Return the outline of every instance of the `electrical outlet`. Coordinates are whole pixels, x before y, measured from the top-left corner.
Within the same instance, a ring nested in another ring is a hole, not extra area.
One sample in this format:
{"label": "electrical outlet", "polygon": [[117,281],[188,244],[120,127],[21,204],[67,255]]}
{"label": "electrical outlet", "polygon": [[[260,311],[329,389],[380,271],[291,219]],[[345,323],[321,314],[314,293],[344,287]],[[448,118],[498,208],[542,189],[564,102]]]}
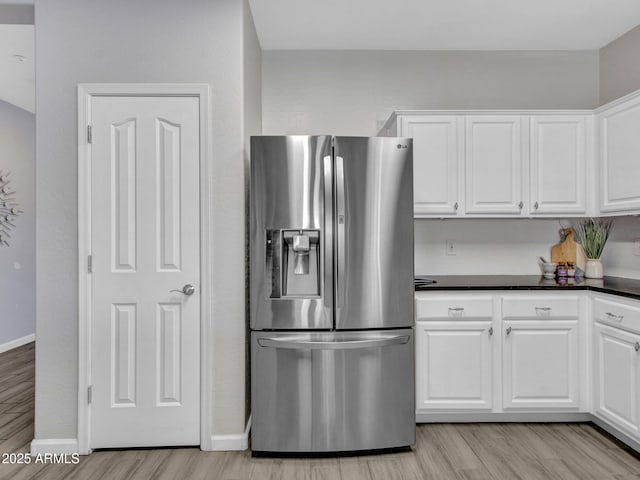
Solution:
{"label": "electrical outlet", "polygon": [[640,238],[636,238],[634,241],[633,248],[633,254],[636,256],[640,256]]}
{"label": "electrical outlet", "polygon": [[457,255],[457,252],[456,245],[453,240],[447,240],[445,241],[446,251],[446,255]]}

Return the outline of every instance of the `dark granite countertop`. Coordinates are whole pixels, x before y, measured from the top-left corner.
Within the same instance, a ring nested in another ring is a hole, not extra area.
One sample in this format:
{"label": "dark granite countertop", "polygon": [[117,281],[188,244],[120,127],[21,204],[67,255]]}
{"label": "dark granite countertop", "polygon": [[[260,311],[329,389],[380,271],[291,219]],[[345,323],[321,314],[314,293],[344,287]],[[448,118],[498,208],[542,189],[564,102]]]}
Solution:
{"label": "dark granite countertop", "polygon": [[435,280],[434,284],[416,286],[416,291],[440,291],[465,290],[590,290],[627,297],[640,300],[640,280],[606,276],[602,279],[588,279],[580,277],[568,278],[566,283],[554,279],[549,280],[540,275],[465,275],[439,276],[419,275]]}

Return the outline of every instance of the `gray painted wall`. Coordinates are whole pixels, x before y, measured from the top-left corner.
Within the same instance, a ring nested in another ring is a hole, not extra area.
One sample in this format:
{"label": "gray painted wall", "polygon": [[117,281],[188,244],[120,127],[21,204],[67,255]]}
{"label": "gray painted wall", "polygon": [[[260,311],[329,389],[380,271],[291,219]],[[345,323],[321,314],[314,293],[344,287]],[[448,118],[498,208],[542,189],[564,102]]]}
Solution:
{"label": "gray painted wall", "polygon": [[403,109],[539,108],[592,108],[598,105],[598,51],[554,52],[412,52],[373,51],[264,51],[263,56],[263,125],[265,134],[314,133],[336,133],[344,135],[375,135],[393,110]]}
{"label": "gray painted wall", "polygon": [[85,0],[46,0],[36,4],[36,29],[37,165],[36,169],[37,207],[37,323],[38,345],[36,361],[36,438],[77,438],[77,332],[78,316],[77,233],[77,116],[76,85],[87,82],[152,82],[207,83],[212,86],[213,194],[214,223],[213,230],[214,272],[212,282],[214,297],[212,318],[214,363],[214,400],[212,433],[217,434],[239,434],[245,430],[245,291],[244,148],[246,132],[257,127],[247,118],[260,113],[259,99],[254,82],[243,83],[243,49],[256,50],[242,38],[247,4],[236,0],[190,0],[179,2],[171,0],[138,0],[134,2],[89,2]]}
{"label": "gray painted wall", "polygon": [[[263,124],[265,134],[306,133],[330,133],[350,135],[375,135],[394,109],[547,108],[594,108],[599,102],[598,51],[559,52],[402,52],[264,51],[263,56]],[[415,269],[420,274],[539,274],[536,256],[548,256],[550,247],[558,241],[559,223],[554,220],[465,220],[417,220],[415,227]],[[456,256],[445,255],[445,242],[455,240],[458,252]]]}
{"label": "gray painted wall", "polygon": [[13,3],[11,4],[0,4],[0,23],[5,24],[13,24],[34,25],[34,9],[33,4],[29,5],[22,5]]}
{"label": "gray painted wall", "polygon": [[[249,199],[250,159],[250,136],[262,134],[262,53],[250,9],[245,7],[244,14],[244,36],[243,41],[244,59],[243,82],[244,93],[243,104],[243,121],[245,132],[244,138],[245,190],[245,246],[246,250],[245,273],[245,331],[249,332],[249,264],[248,260],[249,244]],[[250,340],[248,334],[245,343],[245,360],[247,371],[244,378],[245,386],[245,422],[249,419],[251,413],[250,378]]]}
{"label": "gray painted wall", "polygon": [[10,247],[0,246],[0,346],[9,342],[35,333],[35,184],[34,172],[35,160],[35,115],[5,102],[0,101],[0,170],[11,173],[11,188],[17,192],[16,199],[24,213],[16,219],[16,228],[11,231]]}
{"label": "gray painted wall", "polygon": [[636,90],[640,89],[640,27],[639,25],[600,50],[600,103],[604,104],[623,96]]}

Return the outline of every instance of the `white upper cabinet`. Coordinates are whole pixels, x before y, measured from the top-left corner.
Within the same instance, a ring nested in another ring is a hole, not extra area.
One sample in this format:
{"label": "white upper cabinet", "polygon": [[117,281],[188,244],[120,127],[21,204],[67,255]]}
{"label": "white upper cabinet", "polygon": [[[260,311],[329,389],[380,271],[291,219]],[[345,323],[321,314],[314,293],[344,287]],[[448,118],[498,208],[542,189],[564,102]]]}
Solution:
{"label": "white upper cabinet", "polygon": [[601,194],[600,199],[600,211],[604,213],[629,213],[640,209],[640,143],[640,93],[637,92],[603,108],[599,112],[601,173],[600,178]]}
{"label": "white upper cabinet", "polygon": [[582,214],[586,213],[586,203],[585,199],[587,155],[588,149],[586,143],[587,121],[592,117],[588,115],[535,115],[530,117],[530,203],[529,207],[531,215],[546,214],[565,214],[569,213]]}
{"label": "white upper cabinet", "polygon": [[466,186],[465,213],[470,214],[520,214],[524,207],[522,187],[523,157],[522,134],[522,118],[518,116],[470,115],[465,118],[465,160]]}
{"label": "white upper cabinet", "polygon": [[430,116],[426,115],[417,115],[400,118],[400,130],[403,136],[413,137],[414,161],[414,212],[416,217],[435,215],[456,215],[461,206],[461,200],[459,194],[459,174],[461,149],[460,126],[464,121],[458,116],[450,115]]}
{"label": "white upper cabinet", "polygon": [[589,194],[597,189],[586,187],[595,181],[591,172],[594,149],[594,117],[591,111],[419,111],[402,111],[394,114],[382,130],[381,135],[413,137],[414,187],[414,211],[416,217],[459,217],[584,216],[596,209],[596,201],[591,201]]}

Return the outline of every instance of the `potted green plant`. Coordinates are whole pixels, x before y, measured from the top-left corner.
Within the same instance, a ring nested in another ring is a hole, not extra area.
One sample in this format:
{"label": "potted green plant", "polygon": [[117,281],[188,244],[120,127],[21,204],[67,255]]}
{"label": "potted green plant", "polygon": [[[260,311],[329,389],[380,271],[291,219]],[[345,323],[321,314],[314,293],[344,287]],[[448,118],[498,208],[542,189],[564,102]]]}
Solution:
{"label": "potted green plant", "polygon": [[602,263],[600,258],[610,234],[613,224],[611,220],[592,218],[580,221],[575,227],[576,234],[580,243],[581,243],[587,258],[585,269],[585,277],[590,278],[603,278],[603,270]]}

